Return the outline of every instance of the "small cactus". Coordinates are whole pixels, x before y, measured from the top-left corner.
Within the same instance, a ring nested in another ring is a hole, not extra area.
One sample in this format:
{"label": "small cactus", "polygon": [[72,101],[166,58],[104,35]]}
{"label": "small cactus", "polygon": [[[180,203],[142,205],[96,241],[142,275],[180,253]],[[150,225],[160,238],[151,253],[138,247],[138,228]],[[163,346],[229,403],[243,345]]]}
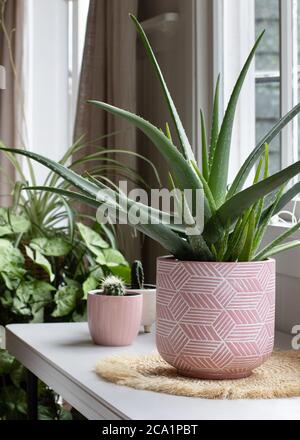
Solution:
{"label": "small cactus", "polygon": [[119,278],[115,276],[108,276],[103,280],[102,285],[103,295],[112,296],[124,296],[125,294],[125,286],[122,280]]}
{"label": "small cactus", "polygon": [[144,274],[143,267],[141,261],[137,260],[132,263],[131,270],[131,288],[134,289],[143,289],[144,287]]}

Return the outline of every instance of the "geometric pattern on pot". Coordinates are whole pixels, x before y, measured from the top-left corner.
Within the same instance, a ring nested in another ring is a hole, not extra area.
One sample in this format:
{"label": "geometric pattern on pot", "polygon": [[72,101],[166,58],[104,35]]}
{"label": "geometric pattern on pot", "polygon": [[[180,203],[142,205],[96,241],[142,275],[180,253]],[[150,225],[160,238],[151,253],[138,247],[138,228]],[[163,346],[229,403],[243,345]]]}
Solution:
{"label": "geometric pattern on pot", "polygon": [[177,368],[181,374],[203,378],[220,379],[247,377],[254,368],[262,364],[272,353],[274,341],[275,299],[275,260],[246,263],[215,263],[178,261],[173,258],[159,258],[157,265],[157,330],[156,339],[158,351],[167,362]]}

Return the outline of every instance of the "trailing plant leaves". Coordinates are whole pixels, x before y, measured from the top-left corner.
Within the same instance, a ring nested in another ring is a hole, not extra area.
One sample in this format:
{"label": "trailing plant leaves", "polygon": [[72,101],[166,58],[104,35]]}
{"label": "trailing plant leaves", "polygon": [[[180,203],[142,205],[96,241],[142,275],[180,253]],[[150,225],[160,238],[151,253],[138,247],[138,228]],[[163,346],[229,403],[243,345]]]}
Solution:
{"label": "trailing plant leaves", "polygon": [[84,282],[82,286],[83,291],[84,295],[83,299],[86,300],[88,292],[89,292],[98,288],[99,286],[99,282],[94,276],[90,275],[89,276]]}
{"label": "trailing plant leaves", "polygon": [[13,309],[15,313],[26,316],[35,316],[45,305],[49,304],[52,300],[52,292],[56,290],[52,285],[40,280],[35,280],[28,281],[22,281],[18,287],[16,291],[16,295],[13,299]]}
{"label": "trailing plant leaves", "polygon": [[42,237],[33,239],[30,243],[30,247],[35,250],[46,256],[60,257],[67,255],[71,251],[72,247],[71,243],[68,242],[63,236],[57,237],[58,236],[52,238]]}
{"label": "trailing plant leaves", "polygon": [[4,350],[5,349],[0,349],[0,374],[8,374],[12,370],[14,363],[14,357],[9,354],[8,351]]}
{"label": "trailing plant leaves", "polygon": [[23,277],[26,272],[24,265],[24,258],[19,249],[15,248],[9,240],[0,239],[0,273],[4,281],[7,288],[11,290],[16,289]]}
{"label": "trailing plant leaves", "polygon": [[59,288],[55,295],[54,299],[56,304],[56,308],[52,314],[52,316],[57,318],[66,316],[70,314],[75,309],[77,302],[82,296],[82,289],[79,283],[74,281],[68,281],[68,284]]}
{"label": "trailing plant leaves", "polygon": [[129,266],[121,265],[117,265],[119,266],[110,267],[110,271],[116,276],[117,276],[123,280],[125,284],[130,284],[131,282],[131,270]]}
{"label": "trailing plant leaves", "polygon": [[109,244],[96,232],[89,227],[81,223],[77,223],[77,226],[81,236],[85,244],[90,251],[96,256],[102,253],[102,250],[108,248]]}
{"label": "trailing plant leaves", "polygon": [[[106,249],[102,251],[105,259],[105,263],[104,264],[109,268],[117,267],[121,265],[128,266],[128,264],[126,260],[119,250],[111,249]],[[98,259],[97,262],[99,263]]]}
{"label": "trailing plant leaves", "polygon": [[12,382],[16,387],[19,387],[22,381],[24,381],[25,377],[25,367],[21,364],[15,359],[14,360],[11,370],[9,374]]}
{"label": "trailing plant leaves", "polygon": [[21,388],[10,385],[4,387],[0,389],[0,417],[3,413],[8,420],[17,420],[20,414],[27,416],[27,403],[26,392]]}
{"label": "trailing plant leaves", "polygon": [[25,215],[21,213],[17,214],[10,212],[8,208],[0,208],[0,237],[6,236],[6,235],[26,233],[30,227],[30,223],[28,219]]}
{"label": "trailing plant leaves", "polygon": [[52,273],[52,268],[50,263],[38,250],[34,250],[27,246],[25,246],[26,253],[29,258],[37,265],[43,268],[45,271],[49,276],[50,282],[54,282],[55,276],[53,272]]}

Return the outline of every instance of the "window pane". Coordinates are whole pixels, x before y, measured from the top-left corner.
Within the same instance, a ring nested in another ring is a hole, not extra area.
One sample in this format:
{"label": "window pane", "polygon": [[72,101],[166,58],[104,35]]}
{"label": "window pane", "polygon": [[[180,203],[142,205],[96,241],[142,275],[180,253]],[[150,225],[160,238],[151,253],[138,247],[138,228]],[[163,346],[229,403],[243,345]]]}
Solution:
{"label": "window pane", "polygon": [[[256,33],[257,37],[265,28],[266,32],[257,52],[256,59],[256,132],[257,142],[261,140],[264,136],[276,122],[280,116],[280,109],[281,105],[280,98],[280,4],[279,0],[255,0],[256,9],[255,13],[256,21]],[[277,137],[270,145],[270,172],[273,173],[279,170],[281,166],[281,146],[280,137]]]}

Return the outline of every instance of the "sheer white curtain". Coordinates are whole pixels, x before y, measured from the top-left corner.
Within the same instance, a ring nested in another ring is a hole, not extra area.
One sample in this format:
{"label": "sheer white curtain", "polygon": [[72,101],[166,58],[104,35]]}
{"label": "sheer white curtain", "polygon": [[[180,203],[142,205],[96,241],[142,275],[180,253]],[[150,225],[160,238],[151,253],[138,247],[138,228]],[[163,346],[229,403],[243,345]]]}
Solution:
{"label": "sheer white curtain", "polygon": [[[24,98],[23,94],[24,50],[25,39],[24,39],[26,8],[26,4],[25,0],[0,0],[0,12],[1,16],[0,33],[0,64],[5,67],[6,73],[6,86],[5,90],[0,90],[0,140],[8,146],[15,147],[19,147],[24,145]],[[0,165],[1,169],[0,176],[0,206],[9,205],[11,201],[11,192],[15,178],[15,170],[1,152],[0,155]]]}
{"label": "sheer white curtain", "polygon": [[[88,145],[83,154],[94,151],[97,144],[108,148],[119,147],[136,151],[136,130],[122,119],[114,117],[86,103],[87,99],[94,99],[106,102],[133,112],[136,112],[136,46],[137,36],[136,31],[128,15],[130,13],[137,14],[137,0],[91,0],[89,10],[81,76],[79,88],[77,114],[75,125],[75,140],[84,135]],[[126,228],[126,232],[120,234],[120,247],[130,261],[140,257],[140,241],[139,236],[133,236],[131,230]],[[129,166],[136,169],[136,159],[132,156],[114,154],[116,159]],[[96,141],[101,135],[118,132],[115,136],[98,143]],[[78,171],[82,172],[86,170],[79,167]]]}

